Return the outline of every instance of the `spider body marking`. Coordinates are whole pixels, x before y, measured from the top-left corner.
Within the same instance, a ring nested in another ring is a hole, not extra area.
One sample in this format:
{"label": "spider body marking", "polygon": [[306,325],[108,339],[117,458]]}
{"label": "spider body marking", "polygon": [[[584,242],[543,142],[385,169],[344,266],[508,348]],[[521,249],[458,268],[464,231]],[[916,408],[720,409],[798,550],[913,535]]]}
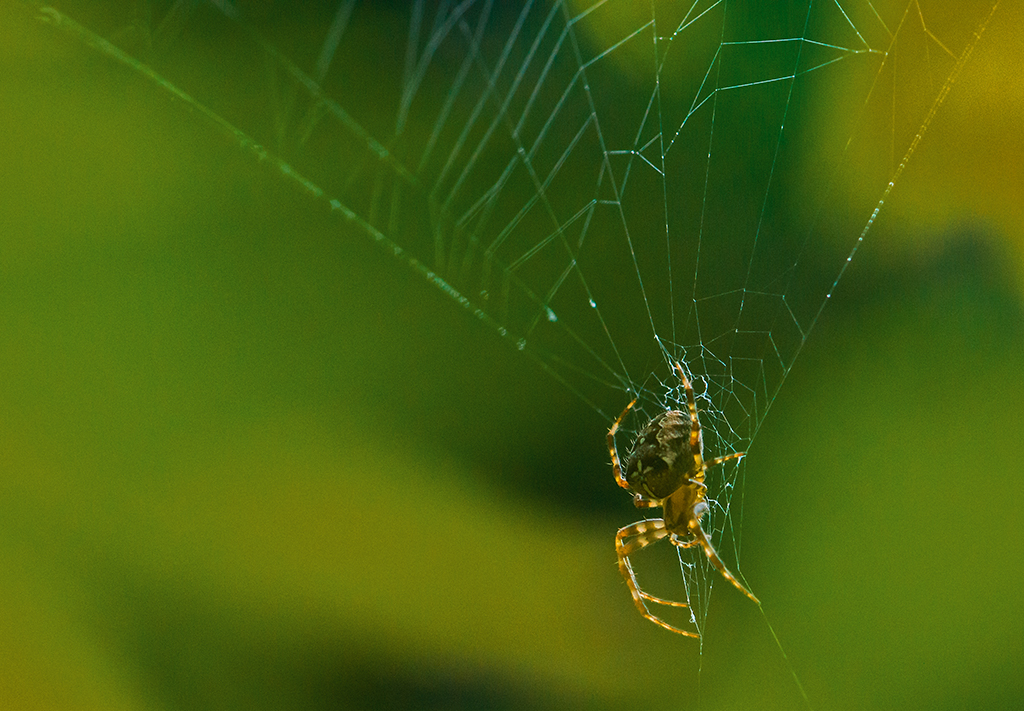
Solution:
{"label": "spider body marking", "polygon": [[687,548],[700,545],[711,563],[723,577],[756,603],[761,604],[723,564],[699,522],[709,508],[706,499],[705,474],[708,468],[729,460],[742,458],[745,452],[736,452],[708,461],[703,460],[703,440],[693,390],[680,364],[676,362],[675,369],[687,396],[687,410],[668,410],[657,415],[643,428],[626,460],[623,470],[614,438],[623,420],[636,403],[636,398],[627,405],[608,432],[607,440],[616,482],[634,494],[634,504],[639,508],[663,507],[663,517],[643,520],[621,528],[615,538],[619,569],[627,584],[637,608],[645,618],[672,632],[699,638],[698,634],[671,625],[650,612],[645,602],[674,607],[687,607],[686,603],[666,600],[649,595],[640,588],[629,560],[631,554],[665,537],[678,547]]}

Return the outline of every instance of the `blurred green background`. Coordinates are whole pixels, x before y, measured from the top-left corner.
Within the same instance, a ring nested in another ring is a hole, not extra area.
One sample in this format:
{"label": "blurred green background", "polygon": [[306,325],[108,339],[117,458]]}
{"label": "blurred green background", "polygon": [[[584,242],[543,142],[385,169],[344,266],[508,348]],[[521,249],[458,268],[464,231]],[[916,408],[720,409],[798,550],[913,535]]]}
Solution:
{"label": "blurred green background", "polygon": [[[716,585],[703,645],[667,634],[636,615],[615,566],[612,536],[637,513],[610,479],[602,419],[432,288],[355,234],[344,234],[304,196],[141,80],[40,22],[22,5],[5,3],[0,21],[0,629],[0,705],[3,709],[366,708],[801,708],[804,704],[760,612],[728,585]],[[815,708],[1014,708],[1024,703],[1023,527],[1024,395],[1024,221],[1020,3],[1004,3],[894,196],[818,325],[750,450],[743,493],[744,569]]]}

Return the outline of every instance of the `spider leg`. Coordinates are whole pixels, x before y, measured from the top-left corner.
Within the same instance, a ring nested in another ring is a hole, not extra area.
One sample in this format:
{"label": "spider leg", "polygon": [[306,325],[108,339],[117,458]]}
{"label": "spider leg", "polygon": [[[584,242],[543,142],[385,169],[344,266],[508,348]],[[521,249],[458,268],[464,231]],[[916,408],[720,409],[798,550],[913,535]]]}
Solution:
{"label": "spider leg", "polygon": [[734,453],[716,458],[704,464],[704,468],[708,469],[714,466],[733,459],[739,459],[747,455],[745,452],[734,452]]}
{"label": "spider leg", "polygon": [[675,534],[674,533],[670,535],[670,542],[677,547],[685,549],[693,547],[701,544],[699,539],[694,538],[689,540],[684,541]]}
{"label": "spider leg", "polygon": [[649,508],[658,507],[663,505],[663,500],[650,498],[638,493],[636,493],[633,500],[635,508]]}
{"label": "spider leg", "polygon": [[627,489],[631,489],[622,471],[614,437],[620,426],[622,421],[635,404],[638,398],[634,398],[626,407],[616,420],[610,429],[607,435],[607,442],[612,461],[614,475],[617,484],[621,487]]}
{"label": "spider leg", "polygon": [[707,467],[703,462],[701,442],[701,429],[693,389],[679,362],[675,363],[675,368],[684,388],[687,398],[687,405],[689,413],[691,426],[690,439],[690,449],[693,455],[697,480],[703,479],[703,473]]}
{"label": "spider leg", "polygon": [[718,570],[720,574],[753,601],[760,606],[759,600],[740,583],[738,579],[728,570],[718,556],[706,534],[701,527],[699,520],[693,519],[688,525],[689,530],[696,540],[703,548],[708,559],[714,567]]}
{"label": "spider leg", "polygon": [[[638,522],[622,528],[617,532],[615,541],[619,570],[625,580],[638,610],[645,618],[670,631],[690,637],[699,638],[697,633],[674,627],[651,613],[645,604],[644,600],[657,604],[675,607],[689,607],[686,603],[665,600],[651,595],[641,590],[629,560],[629,555],[669,535],[663,519],[653,519]],[[624,543],[624,539],[633,537],[630,541]]]}

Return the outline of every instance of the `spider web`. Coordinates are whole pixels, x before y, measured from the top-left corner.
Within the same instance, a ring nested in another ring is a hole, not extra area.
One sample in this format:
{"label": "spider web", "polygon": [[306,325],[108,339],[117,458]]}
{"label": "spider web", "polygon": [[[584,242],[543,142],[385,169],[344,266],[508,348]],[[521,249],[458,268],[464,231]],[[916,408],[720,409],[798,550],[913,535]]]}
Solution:
{"label": "spider web", "polygon": [[[708,457],[749,449],[801,348],[996,7],[991,0],[963,3],[845,0],[775,3],[720,1],[421,2],[385,9],[353,0],[258,9],[242,2],[180,0],[135,4],[62,3],[60,10],[38,5],[39,16],[149,78],[337,215],[340,230],[371,239],[511,344],[610,423],[634,395],[640,400],[624,427],[620,447],[655,413],[686,401],[671,367],[681,361],[694,383]],[[741,460],[708,472],[710,511],[703,522],[728,567],[739,574],[741,516],[732,503],[745,468]],[[715,576],[699,550],[680,551],[680,567],[695,630],[703,630]],[[193,61],[216,65],[217,73],[191,71]],[[317,29],[297,38],[296,26]]]}

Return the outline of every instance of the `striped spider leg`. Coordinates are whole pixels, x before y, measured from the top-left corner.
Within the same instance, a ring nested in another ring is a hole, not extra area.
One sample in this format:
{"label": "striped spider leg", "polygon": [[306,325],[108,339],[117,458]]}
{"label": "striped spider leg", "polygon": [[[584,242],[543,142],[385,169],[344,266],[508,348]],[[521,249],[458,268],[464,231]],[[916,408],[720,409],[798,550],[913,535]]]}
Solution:
{"label": "striped spider leg", "polygon": [[640,588],[629,559],[631,554],[665,537],[680,549],[700,545],[710,562],[724,578],[756,603],[761,604],[723,564],[699,522],[709,509],[704,481],[707,469],[724,462],[743,457],[745,452],[736,452],[708,461],[703,459],[703,440],[693,390],[680,364],[676,362],[675,369],[687,395],[687,410],[668,410],[654,417],[641,431],[623,467],[614,438],[623,420],[636,403],[636,399],[629,403],[608,431],[607,440],[616,482],[621,487],[633,492],[635,505],[639,508],[663,507],[663,517],[640,521],[621,528],[615,538],[619,569],[629,589],[636,607],[645,618],[670,631],[692,637],[700,635],[669,624],[650,612],[645,602],[674,607],[689,607],[686,603],[665,600],[648,594]]}

